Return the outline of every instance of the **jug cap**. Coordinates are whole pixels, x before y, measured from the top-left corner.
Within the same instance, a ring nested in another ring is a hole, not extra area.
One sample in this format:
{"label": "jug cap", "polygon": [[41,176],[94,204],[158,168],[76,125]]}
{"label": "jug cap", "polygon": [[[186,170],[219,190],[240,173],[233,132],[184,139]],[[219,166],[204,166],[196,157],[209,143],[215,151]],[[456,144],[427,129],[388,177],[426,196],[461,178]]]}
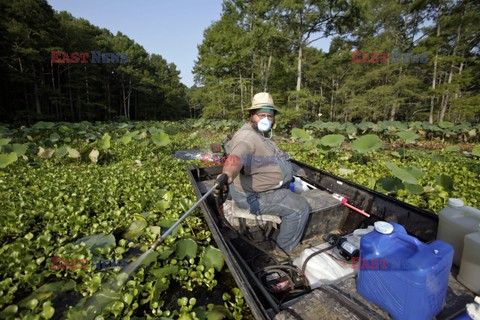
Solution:
{"label": "jug cap", "polygon": [[464,202],[460,199],[456,198],[449,198],[448,203],[449,206],[460,207],[464,206]]}
{"label": "jug cap", "polygon": [[393,231],[394,230],[393,225],[387,222],[383,221],[378,221],[374,223],[375,230],[380,233],[385,234],[391,234]]}

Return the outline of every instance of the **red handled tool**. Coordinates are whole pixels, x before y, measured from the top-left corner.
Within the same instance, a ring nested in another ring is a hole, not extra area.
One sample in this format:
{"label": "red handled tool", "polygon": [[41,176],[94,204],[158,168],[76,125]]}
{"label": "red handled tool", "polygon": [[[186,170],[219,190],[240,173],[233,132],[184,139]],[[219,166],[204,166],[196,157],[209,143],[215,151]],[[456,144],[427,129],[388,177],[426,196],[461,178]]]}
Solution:
{"label": "red handled tool", "polygon": [[354,205],[349,204],[347,198],[340,195],[336,193],[335,193],[331,195],[336,199],[340,201],[347,207],[367,217],[371,217],[369,216],[371,215],[362,210],[353,206]]}

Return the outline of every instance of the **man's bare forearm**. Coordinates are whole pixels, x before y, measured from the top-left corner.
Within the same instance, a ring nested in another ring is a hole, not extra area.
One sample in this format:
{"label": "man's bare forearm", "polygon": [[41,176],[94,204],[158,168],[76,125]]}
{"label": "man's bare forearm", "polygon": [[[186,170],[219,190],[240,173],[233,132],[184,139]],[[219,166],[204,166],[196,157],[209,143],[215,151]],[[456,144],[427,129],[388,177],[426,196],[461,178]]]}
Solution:
{"label": "man's bare forearm", "polygon": [[224,173],[228,175],[228,184],[231,184],[236,177],[239,173],[242,167],[241,160],[240,162],[240,157],[233,155],[229,155],[227,159],[224,164],[223,170],[223,174]]}

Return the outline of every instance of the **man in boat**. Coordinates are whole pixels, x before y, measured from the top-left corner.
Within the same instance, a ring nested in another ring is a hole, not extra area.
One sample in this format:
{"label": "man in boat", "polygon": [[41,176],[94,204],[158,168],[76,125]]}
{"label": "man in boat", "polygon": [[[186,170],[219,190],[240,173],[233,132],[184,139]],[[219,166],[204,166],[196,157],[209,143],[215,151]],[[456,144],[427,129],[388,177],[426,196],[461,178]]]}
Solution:
{"label": "man in boat", "polygon": [[277,246],[280,251],[291,252],[298,246],[304,231],[310,211],[310,207],[306,199],[296,193],[290,191],[289,186],[294,174],[294,170],[288,154],[279,149],[272,139],[272,127],[275,122],[275,116],[280,112],[274,105],[272,96],[266,92],[262,92],[255,95],[252,100],[252,106],[246,110],[249,114],[249,121],[237,131],[227,146],[228,157],[225,162],[223,171],[228,177],[228,184],[232,184],[230,190],[233,199],[239,207],[257,215],[268,214],[282,216],[282,221],[277,239]]}

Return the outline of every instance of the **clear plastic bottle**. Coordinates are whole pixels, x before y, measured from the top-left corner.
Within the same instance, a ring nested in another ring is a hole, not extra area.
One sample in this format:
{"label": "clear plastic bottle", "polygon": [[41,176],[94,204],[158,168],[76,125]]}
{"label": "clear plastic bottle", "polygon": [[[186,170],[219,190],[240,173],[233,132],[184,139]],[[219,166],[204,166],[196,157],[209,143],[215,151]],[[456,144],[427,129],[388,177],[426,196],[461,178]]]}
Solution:
{"label": "clear plastic bottle", "polygon": [[478,295],[480,295],[480,224],[479,227],[479,231],[466,235],[464,239],[464,244],[460,268],[459,273],[457,279],[465,286],[474,292]]}
{"label": "clear plastic bottle", "polygon": [[460,199],[450,198],[447,206],[439,212],[439,221],[437,233],[437,239],[445,241],[452,245],[454,249],[454,254],[453,263],[458,266],[460,266],[461,259],[463,248],[464,237],[468,234],[477,231],[477,227],[480,222],[480,210],[469,206],[465,206],[463,201]]}

